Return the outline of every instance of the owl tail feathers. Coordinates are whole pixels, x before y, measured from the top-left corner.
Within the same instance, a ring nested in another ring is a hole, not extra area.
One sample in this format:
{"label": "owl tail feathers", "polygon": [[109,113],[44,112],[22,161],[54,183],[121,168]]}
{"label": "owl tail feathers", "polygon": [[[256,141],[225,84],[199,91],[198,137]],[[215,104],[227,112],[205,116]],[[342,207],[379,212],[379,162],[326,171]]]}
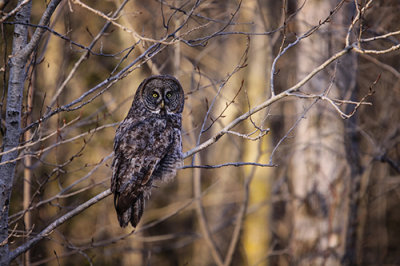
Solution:
{"label": "owl tail feathers", "polygon": [[135,227],[136,227],[140,220],[143,214],[145,202],[144,198],[142,193],[140,196],[135,199],[134,200],[132,205],[126,209],[127,208],[119,208],[118,203],[116,204],[116,208],[118,220],[121,227],[126,227],[129,223],[130,222],[134,228]]}

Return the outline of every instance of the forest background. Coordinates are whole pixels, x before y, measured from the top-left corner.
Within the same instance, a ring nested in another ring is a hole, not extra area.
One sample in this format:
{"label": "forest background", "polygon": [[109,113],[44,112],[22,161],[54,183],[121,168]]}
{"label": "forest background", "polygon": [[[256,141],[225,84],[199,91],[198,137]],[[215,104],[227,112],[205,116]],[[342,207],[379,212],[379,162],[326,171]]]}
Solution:
{"label": "forest background", "polygon": [[[0,169],[0,264],[49,265],[400,265],[400,211],[400,81],[400,3],[396,0],[299,1],[283,0],[203,1],[199,0],[143,1],[133,0],[85,1],[77,0],[9,1],[1,0],[0,69],[1,100],[0,105],[1,156]],[[179,79],[185,90],[185,109],[183,115],[183,145],[185,165],[173,182],[158,185],[147,204],[142,221],[136,229],[119,227],[109,191],[113,140],[116,128],[127,113],[138,85],[147,76],[160,73],[171,74]]]}

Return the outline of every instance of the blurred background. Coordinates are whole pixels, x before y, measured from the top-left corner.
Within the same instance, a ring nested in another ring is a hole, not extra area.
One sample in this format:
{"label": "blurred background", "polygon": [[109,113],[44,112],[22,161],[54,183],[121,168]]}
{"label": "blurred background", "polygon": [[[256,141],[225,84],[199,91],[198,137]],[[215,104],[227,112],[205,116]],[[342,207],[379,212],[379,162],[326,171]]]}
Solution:
{"label": "blurred background", "polygon": [[[27,265],[370,265],[400,265],[400,259],[400,197],[400,55],[398,50],[383,51],[399,44],[399,1],[377,0],[366,9],[362,9],[369,1],[303,1],[287,0],[199,1],[191,0],[153,1],[123,0],[91,1],[61,1],[38,47],[28,62],[23,104],[22,126],[25,130],[21,138],[10,208],[9,229],[11,250],[22,245],[62,215],[71,211],[110,186],[113,139],[118,124],[127,114],[137,87],[143,79],[153,74],[168,73],[178,78],[185,89],[185,107],[183,115],[183,151],[187,152],[214,136],[242,114],[270,99],[272,103],[239,123],[212,145],[186,158],[175,180],[167,184],[158,184],[147,203],[143,218],[136,229],[119,227],[111,196],[105,198],[55,229],[26,253],[18,257],[13,263]],[[0,53],[2,98],[1,115],[1,132],[3,137],[8,75],[8,65],[14,26],[11,17],[2,24]],[[352,43],[356,43],[360,49],[338,57],[295,91],[281,94],[297,84],[320,65]],[[32,35],[49,1],[33,1],[30,31]],[[14,9],[18,3],[10,2],[3,9],[4,14]],[[50,113],[71,103],[74,110]],[[358,12],[362,13],[349,33],[346,45],[346,35]],[[47,114],[52,114],[44,122],[34,123]],[[376,40],[369,38],[389,34]]]}

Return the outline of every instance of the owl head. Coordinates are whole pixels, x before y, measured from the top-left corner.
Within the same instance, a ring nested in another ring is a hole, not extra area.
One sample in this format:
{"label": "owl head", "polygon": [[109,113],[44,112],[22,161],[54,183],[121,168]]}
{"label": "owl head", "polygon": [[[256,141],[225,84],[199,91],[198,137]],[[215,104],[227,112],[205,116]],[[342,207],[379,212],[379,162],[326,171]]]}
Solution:
{"label": "owl head", "polygon": [[156,76],[151,76],[143,81],[139,86],[135,96],[135,101],[141,101],[145,107],[147,109],[153,113],[160,114],[175,114],[182,113],[184,104],[184,92],[178,80],[172,76],[168,75],[154,75]]}

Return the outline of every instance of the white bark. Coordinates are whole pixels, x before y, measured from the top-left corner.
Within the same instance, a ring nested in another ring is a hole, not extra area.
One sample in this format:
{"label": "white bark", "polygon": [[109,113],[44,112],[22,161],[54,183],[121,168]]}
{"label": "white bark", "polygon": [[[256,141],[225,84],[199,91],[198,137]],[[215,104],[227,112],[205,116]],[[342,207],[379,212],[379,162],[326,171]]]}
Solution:
{"label": "white bark", "polygon": [[[31,39],[28,44],[28,24],[30,20],[32,3],[30,1],[17,12],[15,18],[15,25],[13,38],[12,55],[9,62],[10,70],[9,75],[5,125],[6,123],[6,132],[3,141],[3,150],[6,151],[13,149],[18,146],[21,133],[21,113],[24,85],[26,77],[26,64],[32,52],[37,46],[45,30],[44,28],[38,27],[33,34]],[[15,159],[19,152],[15,150],[5,154],[1,157],[0,174],[0,265],[6,265],[9,263],[8,232],[8,213],[16,163]],[[51,16],[61,0],[55,0],[49,3],[39,23],[42,26],[47,25]],[[20,0],[18,4],[24,2]]]}
{"label": "white bark", "polygon": [[[346,216],[347,205],[345,181],[350,178],[348,165],[345,154],[345,126],[344,121],[329,105],[318,103],[307,113],[305,118],[297,128],[295,152],[292,161],[292,179],[294,199],[293,219],[293,231],[291,245],[295,261],[301,265],[340,265],[344,250],[347,217]],[[298,53],[298,74],[299,80],[319,65],[330,55],[345,46],[342,42],[346,32],[344,18],[350,19],[345,16],[348,5],[344,5],[341,11],[333,17],[334,23],[323,25],[315,34],[301,41]],[[344,98],[345,89],[349,90],[354,86],[355,66],[352,59],[353,55],[346,55],[336,66],[319,73],[301,90],[305,92],[319,95],[325,93],[332,98]],[[299,28],[301,32],[307,31],[311,25],[318,25],[320,19],[326,17],[339,1],[307,1],[299,14]],[[297,101],[297,113],[301,114],[311,102],[308,101]]]}
{"label": "white bark", "polygon": [[[6,132],[3,141],[4,151],[9,150],[19,145],[21,117],[21,106],[22,102],[26,68],[25,67],[27,58],[20,54],[27,44],[28,28],[26,25],[16,24],[14,30],[14,34],[12,50],[12,56],[9,63],[10,67],[6,111]],[[8,215],[10,199],[16,162],[12,162],[0,166],[0,204],[1,208],[0,213],[0,265],[4,265],[8,264]],[[31,8],[31,1],[16,14],[15,22],[29,23]],[[17,157],[18,153],[16,150],[2,155],[1,162],[6,162]]]}

